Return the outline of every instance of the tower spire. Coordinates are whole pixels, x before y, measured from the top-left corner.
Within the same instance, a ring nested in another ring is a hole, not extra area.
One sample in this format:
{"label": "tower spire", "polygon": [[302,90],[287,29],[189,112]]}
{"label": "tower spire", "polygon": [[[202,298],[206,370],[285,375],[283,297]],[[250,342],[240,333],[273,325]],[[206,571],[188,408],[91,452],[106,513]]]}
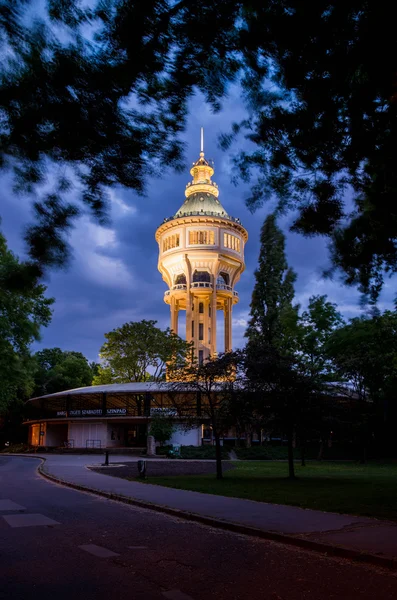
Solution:
{"label": "tower spire", "polygon": [[204,154],[204,129],[205,128],[201,127],[201,153]]}

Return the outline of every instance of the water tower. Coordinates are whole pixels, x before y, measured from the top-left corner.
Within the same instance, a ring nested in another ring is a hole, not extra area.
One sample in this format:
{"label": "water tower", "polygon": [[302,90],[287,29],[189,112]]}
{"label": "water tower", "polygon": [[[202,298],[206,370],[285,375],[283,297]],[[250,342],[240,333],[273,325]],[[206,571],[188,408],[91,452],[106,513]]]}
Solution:
{"label": "water tower", "polygon": [[156,232],[156,240],[159,245],[158,268],[169,288],[164,295],[164,301],[170,305],[171,329],[178,334],[178,317],[180,309],[186,311],[186,340],[194,342],[195,355],[200,365],[209,355],[214,356],[217,351],[217,311],[223,311],[224,321],[224,351],[232,350],[232,317],[233,305],[239,302],[238,292],[234,289],[245,267],[244,258],[244,248],[249,235],[238,218],[230,216],[220,202],[218,186],[211,179],[214,173],[213,165],[205,158],[203,143],[203,130],[201,130],[201,150],[199,159],[193,163],[190,173],[193,179],[186,186],[184,203],[173,216],[165,219]]}

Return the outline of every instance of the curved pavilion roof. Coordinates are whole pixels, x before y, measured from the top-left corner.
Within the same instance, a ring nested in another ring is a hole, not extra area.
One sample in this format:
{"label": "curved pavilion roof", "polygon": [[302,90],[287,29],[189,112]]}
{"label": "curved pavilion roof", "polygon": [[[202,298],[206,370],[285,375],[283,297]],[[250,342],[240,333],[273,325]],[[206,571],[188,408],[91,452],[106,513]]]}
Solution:
{"label": "curved pavilion roof", "polygon": [[[117,384],[110,384],[77,388],[45,395],[39,397],[31,398],[28,402],[50,398],[60,397],[72,395],[89,395],[108,392],[115,394],[123,394],[128,393],[133,394],[156,393],[165,393],[173,391],[182,391],[195,393],[198,391],[197,386],[188,383],[176,382],[136,382]],[[330,382],[327,390],[333,394],[331,395],[349,397],[355,397],[356,395],[351,385],[347,384],[341,385]],[[222,384],[215,384],[215,387],[222,389]]]}
{"label": "curved pavilion roof", "polygon": [[32,398],[28,402],[50,398],[73,395],[88,395],[108,392],[113,393],[129,393],[133,394],[156,393],[164,393],[177,390],[182,388],[187,391],[195,392],[197,388],[189,386],[189,384],[177,384],[177,389],[175,383],[169,382],[131,382],[131,383],[99,385],[95,386],[89,386],[63,391]]}

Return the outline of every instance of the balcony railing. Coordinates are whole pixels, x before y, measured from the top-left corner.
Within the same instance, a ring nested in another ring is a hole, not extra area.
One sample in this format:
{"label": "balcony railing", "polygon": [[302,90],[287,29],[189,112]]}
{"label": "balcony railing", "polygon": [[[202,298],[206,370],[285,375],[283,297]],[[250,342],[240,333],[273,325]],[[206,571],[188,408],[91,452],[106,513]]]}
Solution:
{"label": "balcony railing", "polygon": [[211,283],[207,282],[194,282],[191,284],[191,288],[205,288],[212,289],[213,287]]}
{"label": "balcony railing", "polygon": [[[233,290],[232,286],[225,284],[216,284],[216,290],[232,292],[233,296],[237,298],[239,297],[238,292]],[[207,282],[191,282],[191,288],[195,289],[199,288],[203,289],[213,289],[212,283]],[[171,291],[175,291],[179,290],[182,291],[187,290],[187,284],[176,284],[169,290],[165,291],[164,295],[165,297],[170,295]]]}
{"label": "balcony railing", "polygon": [[221,218],[241,225],[241,219],[228,215],[210,211],[206,211],[200,210],[202,211],[195,211],[186,213],[182,213],[168,217],[164,218],[163,223],[165,223],[177,219],[181,217],[200,216],[212,216]]}

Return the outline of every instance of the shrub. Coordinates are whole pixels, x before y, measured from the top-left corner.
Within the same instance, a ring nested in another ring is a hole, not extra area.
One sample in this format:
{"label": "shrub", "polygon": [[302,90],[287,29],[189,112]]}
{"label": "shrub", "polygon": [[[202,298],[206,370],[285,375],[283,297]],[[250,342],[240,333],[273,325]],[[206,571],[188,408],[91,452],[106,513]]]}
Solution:
{"label": "shrub", "polygon": [[[254,446],[250,448],[233,448],[238,459],[243,460],[286,460],[288,457],[286,446],[274,445],[267,445],[263,446]],[[330,449],[326,444],[323,450],[323,460],[339,460],[354,459],[359,456],[359,449],[355,448],[352,444],[347,444],[333,443]],[[317,459],[320,447],[319,442],[310,442],[306,444],[305,453],[305,458],[309,460],[313,460]],[[301,456],[300,446],[297,446],[294,450],[294,459],[299,460]]]}
{"label": "shrub", "polygon": [[161,445],[167,441],[171,438],[174,430],[174,427],[170,420],[163,417],[155,416],[152,420],[150,424],[150,433],[155,439],[157,443],[158,441]]}
{"label": "shrub", "polygon": [[23,453],[34,452],[34,448],[24,443],[21,443],[17,444],[13,444],[8,447],[6,447],[0,452],[7,453]]}
{"label": "shrub", "polygon": [[249,448],[234,448],[235,453],[238,459],[243,460],[280,460],[287,459],[287,447],[281,446],[253,446]]}
{"label": "shrub", "polygon": [[[215,460],[215,446],[180,446],[180,458],[185,459],[197,460],[204,459],[211,459]],[[168,451],[172,449],[171,444],[166,446],[156,448],[156,454],[161,455],[167,455]],[[222,447],[222,459],[229,459],[229,449]]]}

